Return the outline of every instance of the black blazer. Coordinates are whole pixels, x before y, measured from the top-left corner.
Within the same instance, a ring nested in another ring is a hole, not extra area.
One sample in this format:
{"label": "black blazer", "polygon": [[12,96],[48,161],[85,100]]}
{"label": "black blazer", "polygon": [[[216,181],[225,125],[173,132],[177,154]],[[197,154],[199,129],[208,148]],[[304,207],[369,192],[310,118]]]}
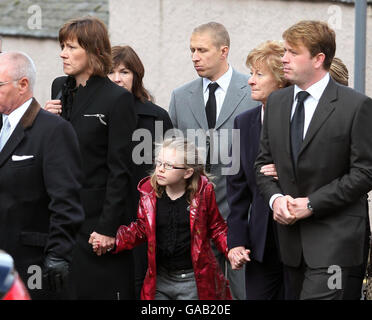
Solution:
{"label": "black blazer", "polygon": [[[4,147],[0,153],[0,247],[12,255],[17,269],[26,284],[29,276],[26,271],[30,265],[37,265],[41,267],[46,254],[50,253],[71,262],[72,252],[75,242],[75,236],[84,218],[83,210],[80,200],[80,194],[82,175],[80,154],[76,135],[71,125],[61,118],[41,109],[39,105],[34,98],[32,103],[23,116]],[[17,161],[17,156],[33,156],[27,159]]]}
{"label": "black blazer", "polygon": [[[133,206],[131,192],[131,168],[132,164],[131,157],[131,144],[132,134],[136,126],[136,120],[133,97],[128,91],[118,86],[106,77],[99,77],[93,76],[88,81],[85,87],[80,87],[74,99],[70,121],[77,134],[82,156],[84,176],[81,196],[86,216],[81,232],[88,235],[93,231],[109,236],[115,236],[119,225],[129,223]],[[52,87],[52,98],[58,96],[68,77],[61,77],[54,80]]]}
{"label": "black blazer", "polygon": [[236,117],[234,121],[234,129],[240,129],[240,153],[232,152],[233,161],[240,164],[238,174],[227,175],[227,198],[230,209],[230,213],[227,219],[228,227],[228,233],[227,240],[229,249],[239,246],[244,246],[252,251],[250,256],[259,262],[263,261],[268,229],[268,224],[273,222],[269,219],[271,210],[260,194],[256,182],[254,163],[259,151],[259,143],[261,128],[261,112],[262,105],[244,112]]}
{"label": "black blazer", "polygon": [[[134,148],[134,152],[140,152],[140,156],[145,157],[145,160],[152,160],[139,164],[135,164],[133,176],[133,189],[135,193],[134,199],[137,206],[139,199],[139,193],[137,190],[137,186],[140,180],[149,175],[154,168],[153,162],[154,150],[154,144],[157,133],[159,135],[158,139],[163,138],[166,131],[173,128],[173,125],[167,111],[159,106],[149,101],[142,102],[139,98],[135,98],[135,110],[137,117],[137,129],[146,129],[151,135],[151,140],[152,148],[143,150],[144,137],[143,136],[138,140],[133,142]],[[155,121],[162,122],[162,130],[156,133],[155,126]],[[134,210],[132,218],[137,219],[137,210]]]}
{"label": "black blazer", "polygon": [[[291,158],[290,137],[290,117],[293,100],[293,86],[273,92],[268,98],[260,145],[260,151],[256,163],[257,182],[266,202],[277,192],[294,197],[308,197],[314,209],[313,215],[290,226],[278,225],[278,231],[281,255],[284,263],[290,266],[296,266],[300,264],[302,253],[308,266],[316,268],[333,265],[346,266],[361,265],[363,258],[363,245],[368,213],[367,194],[372,188],[372,137],[370,130],[372,119],[372,100],[350,88],[337,84],[331,78],[315,111],[299,153],[297,167],[293,166]],[[280,180],[276,181],[259,173],[261,166],[269,163],[275,163]]]}

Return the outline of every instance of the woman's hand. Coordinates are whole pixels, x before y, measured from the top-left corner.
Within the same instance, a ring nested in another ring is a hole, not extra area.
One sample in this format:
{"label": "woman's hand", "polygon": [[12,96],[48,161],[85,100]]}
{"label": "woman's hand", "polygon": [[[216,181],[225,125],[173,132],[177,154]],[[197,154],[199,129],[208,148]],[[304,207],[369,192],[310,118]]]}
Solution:
{"label": "woman's hand", "polygon": [[90,236],[89,242],[93,247],[94,252],[99,256],[106,253],[107,252],[114,248],[115,242],[115,237],[113,237],[102,235],[96,232],[93,232]]}
{"label": "woman's hand", "polygon": [[261,167],[260,172],[267,176],[273,176],[274,179],[278,180],[278,177],[276,169],[275,164],[269,164]]}
{"label": "woman's hand", "polygon": [[231,264],[233,270],[237,270],[241,269],[246,262],[250,261],[250,256],[249,258],[250,251],[251,250],[247,249],[243,246],[239,246],[229,250],[228,255],[229,260]]}
{"label": "woman's hand", "polygon": [[61,100],[51,100],[47,101],[44,109],[54,114],[60,115],[62,112],[62,107]]}

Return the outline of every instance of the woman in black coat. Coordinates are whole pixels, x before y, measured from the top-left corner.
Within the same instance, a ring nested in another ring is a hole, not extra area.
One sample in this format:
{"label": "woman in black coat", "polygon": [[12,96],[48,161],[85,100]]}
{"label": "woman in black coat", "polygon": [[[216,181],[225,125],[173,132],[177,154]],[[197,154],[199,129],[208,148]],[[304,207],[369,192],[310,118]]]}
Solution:
{"label": "woman in black coat", "polygon": [[[113,68],[108,76],[115,83],[133,93],[135,102],[135,111],[137,115],[137,128],[133,145],[133,160],[135,164],[133,172],[133,182],[132,187],[134,194],[135,203],[138,204],[139,198],[139,194],[137,187],[140,180],[149,175],[153,168],[154,142],[161,142],[166,131],[173,128],[172,123],[167,111],[152,102],[152,98],[143,85],[144,67],[140,59],[134,50],[129,46],[116,46],[112,48]],[[146,244],[134,248],[135,270],[135,274],[136,280],[135,284],[136,290],[136,297],[139,298],[143,282],[147,268],[147,251]],[[133,220],[137,219],[137,213],[135,209],[133,212]],[[154,126],[158,126],[157,131]]]}
{"label": "woman in black coat", "polygon": [[[83,188],[81,198],[85,213],[85,220],[78,236],[72,263],[72,277],[78,299],[134,299],[134,269],[132,252],[116,255],[100,255],[114,247],[116,231],[120,225],[129,223],[134,209],[131,193],[132,186],[131,177],[132,166],[131,155],[131,138],[136,125],[133,96],[126,90],[112,83],[106,76],[111,69],[111,47],[106,27],[99,19],[89,17],[70,20],[59,30],[59,40],[62,49],[61,56],[66,77],[61,77],[54,80],[52,87],[52,100],[47,102],[46,109],[54,113],[60,114],[73,125],[78,137],[81,151],[84,174]],[[97,239],[103,248],[95,255],[89,242]]]}

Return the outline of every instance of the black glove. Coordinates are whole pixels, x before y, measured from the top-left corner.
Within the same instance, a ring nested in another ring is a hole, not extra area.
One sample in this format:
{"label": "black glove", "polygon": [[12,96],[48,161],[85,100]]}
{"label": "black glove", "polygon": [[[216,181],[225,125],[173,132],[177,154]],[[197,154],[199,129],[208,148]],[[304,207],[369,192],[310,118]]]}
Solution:
{"label": "black glove", "polygon": [[66,260],[49,255],[44,259],[44,264],[43,277],[46,283],[48,284],[51,291],[59,292],[65,287],[69,273],[69,264]]}

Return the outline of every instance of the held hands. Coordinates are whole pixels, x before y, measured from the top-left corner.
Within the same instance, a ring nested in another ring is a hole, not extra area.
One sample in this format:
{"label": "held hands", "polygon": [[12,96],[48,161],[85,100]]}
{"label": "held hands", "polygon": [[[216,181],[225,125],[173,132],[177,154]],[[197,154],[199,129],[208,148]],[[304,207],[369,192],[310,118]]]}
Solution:
{"label": "held hands", "polygon": [[54,114],[59,115],[62,113],[62,105],[61,100],[51,100],[47,101],[44,109]]}
{"label": "held hands", "polygon": [[230,249],[228,253],[228,258],[231,264],[233,270],[237,270],[241,269],[246,262],[250,261],[249,254],[250,254],[250,250],[246,249],[244,246],[241,246]]}
{"label": "held hands", "polygon": [[[309,201],[308,197],[302,198],[297,198],[295,199],[287,195],[287,196],[276,198],[273,204],[274,220],[281,224],[286,225],[292,225],[298,220],[306,218],[312,215],[312,211],[307,208],[307,204]],[[278,175],[276,169],[275,164],[268,164],[261,167],[260,172],[261,173],[267,176],[271,176],[278,181]]]}
{"label": "held hands", "polygon": [[275,199],[273,203],[273,214],[274,220],[283,225],[290,225],[294,224],[297,220],[304,219],[312,215],[313,212],[307,208],[307,204],[310,200],[306,197],[302,198],[297,198],[295,199],[288,195],[282,196]]}
{"label": "held hands", "polygon": [[95,232],[93,232],[90,236],[90,238],[88,242],[92,245],[93,251],[99,256],[113,249],[115,245],[115,237],[112,237],[99,234]]}

